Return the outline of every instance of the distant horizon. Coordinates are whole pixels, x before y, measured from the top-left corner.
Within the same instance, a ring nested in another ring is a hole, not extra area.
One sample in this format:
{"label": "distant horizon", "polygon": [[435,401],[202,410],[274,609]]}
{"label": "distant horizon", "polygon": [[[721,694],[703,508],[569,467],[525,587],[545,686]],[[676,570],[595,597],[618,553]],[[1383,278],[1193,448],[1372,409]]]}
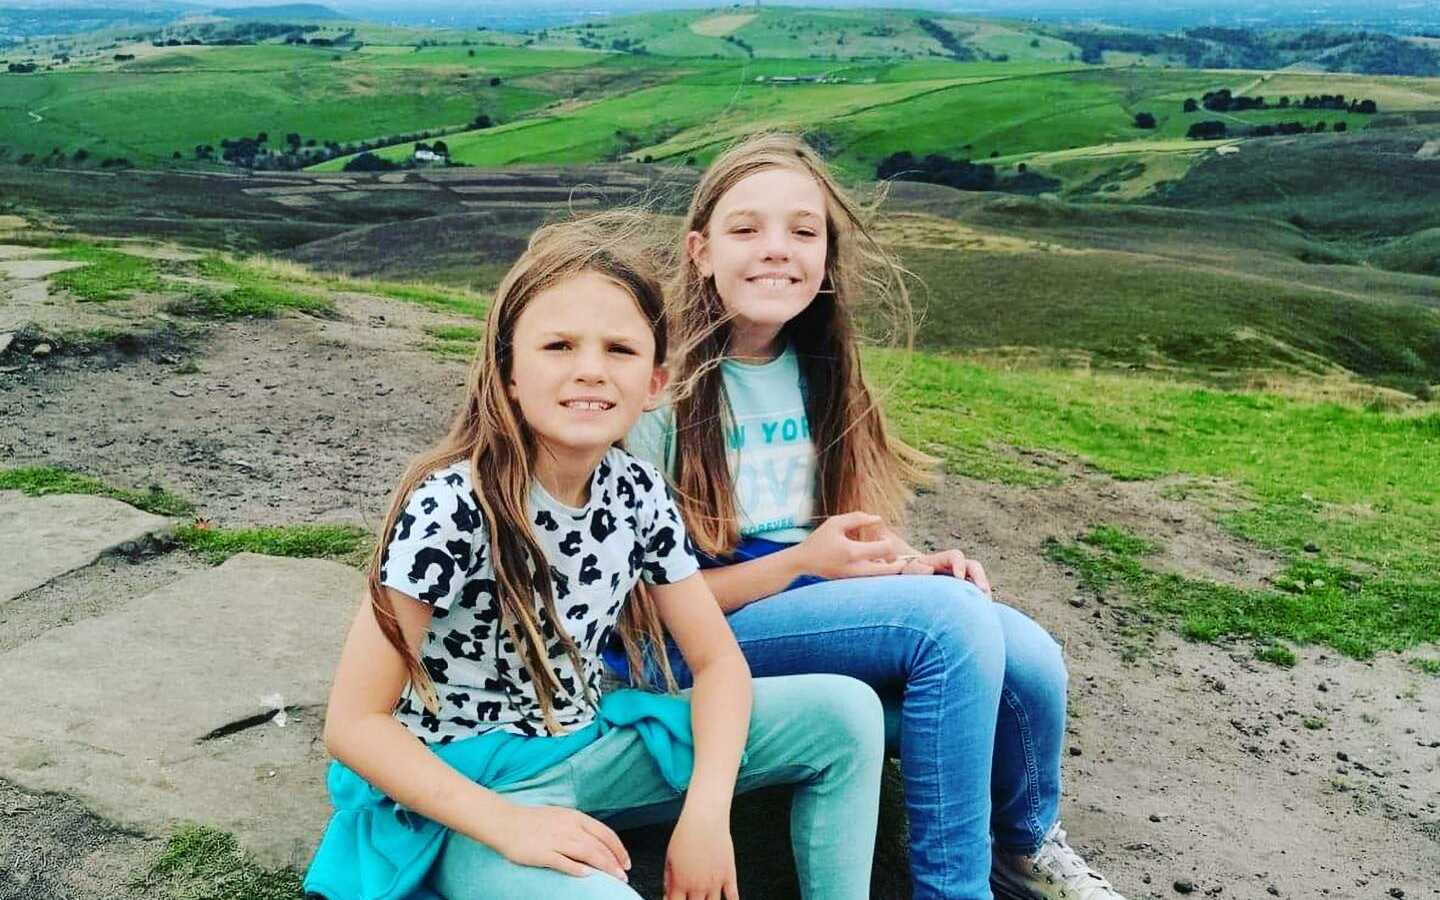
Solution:
{"label": "distant horizon", "polygon": [[[1440,30],[1440,4],[1423,6],[1409,0],[1375,3],[1362,0],[1184,0],[1178,3],[1130,2],[1123,0],[910,0],[906,2],[877,2],[873,0],[791,0],[760,4],[765,7],[787,7],[924,10],[948,15],[1121,26],[1161,31],[1206,26],[1265,28],[1354,28],[1403,33]],[[676,10],[745,7],[754,3],[718,3],[707,0],[670,0],[658,3],[639,0],[545,0],[518,8],[508,0],[438,0],[422,4],[401,4],[393,0],[341,0],[315,3],[349,17],[392,24],[437,27],[486,27],[516,31],[568,25],[607,17]],[[298,5],[284,0],[49,0],[0,0],[0,10],[128,10],[150,12]]]}

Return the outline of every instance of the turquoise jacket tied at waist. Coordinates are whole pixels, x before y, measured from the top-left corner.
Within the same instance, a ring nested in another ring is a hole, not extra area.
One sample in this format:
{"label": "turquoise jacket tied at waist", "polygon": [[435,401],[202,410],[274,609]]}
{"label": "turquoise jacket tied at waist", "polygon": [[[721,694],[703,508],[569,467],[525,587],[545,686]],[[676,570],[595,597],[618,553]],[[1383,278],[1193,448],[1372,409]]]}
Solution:
{"label": "turquoise jacket tied at waist", "polygon": [[[304,890],[331,900],[441,900],[425,884],[427,874],[440,853],[451,829],[401,807],[339,761],[331,762],[326,782],[334,811],[306,874]],[[557,737],[528,737],[497,729],[471,739],[429,747],[436,755],[468,778],[485,787],[498,788],[533,777],[577,753],[614,728],[635,728],[666,781],[679,792],[688,786],[693,766],[693,742],[688,698],[627,689],[603,696],[595,720],[577,731]]]}

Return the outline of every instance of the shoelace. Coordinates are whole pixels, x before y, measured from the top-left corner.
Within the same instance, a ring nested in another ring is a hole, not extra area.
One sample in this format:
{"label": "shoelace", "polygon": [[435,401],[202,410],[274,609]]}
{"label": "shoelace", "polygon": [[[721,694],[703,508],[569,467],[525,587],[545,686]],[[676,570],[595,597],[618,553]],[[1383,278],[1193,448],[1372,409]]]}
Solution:
{"label": "shoelace", "polygon": [[[1103,888],[1113,890],[1112,886],[1101,876],[1088,866],[1075,850],[1068,845],[1066,832],[1057,825],[1051,832],[1033,858],[1034,863],[1078,889],[1085,888]],[[1076,882],[1081,878],[1085,878],[1085,882]]]}

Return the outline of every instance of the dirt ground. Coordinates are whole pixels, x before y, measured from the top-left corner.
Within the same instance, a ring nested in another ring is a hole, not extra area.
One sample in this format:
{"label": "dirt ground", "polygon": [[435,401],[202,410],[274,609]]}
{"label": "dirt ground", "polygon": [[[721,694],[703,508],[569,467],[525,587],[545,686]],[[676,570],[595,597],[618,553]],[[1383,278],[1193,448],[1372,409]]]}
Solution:
{"label": "dirt ground", "polygon": [[[960,547],[987,563],[1000,600],[1026,610],[1063,643],[1071,677],[1063,818],[1072,842],[1130,898],[1175,896],[1380,898],[1440,896],[1440,683],[1388,655],[1363,663],[1311,647],[1290,671],[1254,661],[1251,647],[1190,644],[1119,597],[1095,597],[1041,552],[1046,537],[1068,539],[1098,523],[1120,524],[1165,546],[1159,565],[1228,583],[1258,585],[1276,561],[1219,530],[1206,506],[1162,498],[1162,483],[1116,481],[1063,462],[1067,478],[1056,487],[1016,488],[954,478],[919,500],[913,530],[917,544]],[[348,521],[373,526],[404,463],[441,433],[460,393],[466,362],[427,351],[423,326],[458,321],[402,302],[340,294],[334,322],[297,316],[188,329],[157,323],[151,337],[85,354],[60,343],[48,357],[31,357],[37,336],[21,332],[0,359],[0,455],[5,465],[48,464],[72,467],[127,488],[158,483],[198,503],[200,514],[223,526]],[[155,839],[117,831],[62,796],[37,795],[0,782],[0,900],[133,897],[130,878],[158,848]],[[0,610],[0,653],[48,628],[107,611],[85,586],[113,580],[133,587],[167,579],[195,562],[165,557],[140,563],[110,560]]]}

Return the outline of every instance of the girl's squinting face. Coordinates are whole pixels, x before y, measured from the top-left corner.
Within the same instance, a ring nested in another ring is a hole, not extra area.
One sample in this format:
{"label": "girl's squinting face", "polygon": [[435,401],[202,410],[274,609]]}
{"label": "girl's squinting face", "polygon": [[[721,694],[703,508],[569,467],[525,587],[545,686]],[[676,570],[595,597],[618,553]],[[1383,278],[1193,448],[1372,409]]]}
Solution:
{"label": "girl's squinting face", "polygon": [[825,274],[827,228],[824,192],[816,180],[803,172],[774,167],[751,175],[733,185],[717,202],[705,235],[693,231],[687,237],[687,247],[702,276],[713,276],[719,296],[739,328],[776,331],[810,305],[821,285]]}
{"label": "girl's squinting face", "polygon": [[578,452],[602,451],[624,436],[646,407],[654,403],[665,384],[665,370],[656,364],[654,335],[636,300],[620,285],[599,273],[585,272],[562,281],[533,296],[514,326],[511,376],[507,390],[527,424],[548,447]]}

